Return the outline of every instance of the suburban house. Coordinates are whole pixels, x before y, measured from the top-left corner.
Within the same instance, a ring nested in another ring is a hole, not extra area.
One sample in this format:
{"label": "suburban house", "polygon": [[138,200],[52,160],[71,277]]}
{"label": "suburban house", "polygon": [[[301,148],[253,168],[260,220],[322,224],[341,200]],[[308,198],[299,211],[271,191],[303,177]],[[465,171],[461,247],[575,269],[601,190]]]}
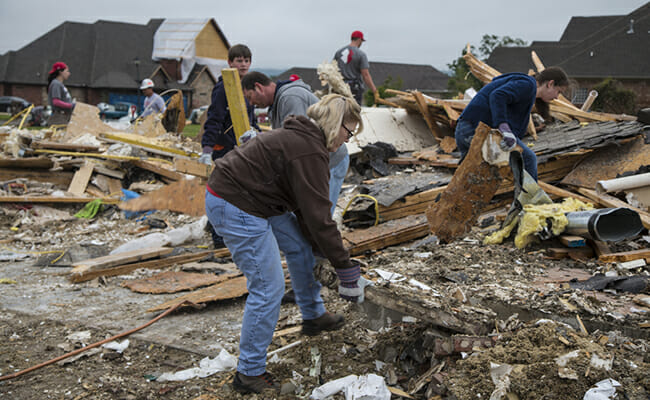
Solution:
{"label": "suburban house", "polygon": [[[399,86],[397,90],[417,90],[423,93],[439,96],[443,95],[447,93],[447,83],[449,76],[439,71],[430,65],[401,64],[397,63],[375,62],[369,62],[369,70],[374,82],[376,86],[380,86],[389,78],[391,85]],[[276,79],[281,80],[289,79],[289,76],[293,74],[300,76],[314,91],[324,89],[318,77],[316,68],[310,68],[294,67],[279,75]]]}
{"label": "suburban house", "polygon": [[572,94],[572,101],[577,104],[583,103],[592,88],[607,78],[612,78],[621,82],[624,87],[635,92],[637,105],[639,108],[650,107],[650,2],[626,15],[614,16],[572,17],[558,42],[541,41],[533,41],[529,47],[496,47],[486,62],[501,72],[526,72],[535,68],[531,58],[531,51],[535,51],[545,66],[561,66],[577,85]]}
{"label": "suburban house", "polygon": [[47,105],[47,75],[53,63],[57,61],[66,62],[72,74],[65,84],[74,99],[92,105],[103,102],[129,101],[141,105],[144,99],[138,89],[142,79],[148,78],[154,80],[156,93],[169,91],[170,96],[177,90],[183,91],[186,110],[210,103],[211,91],[220,73],[220,69],[227,65],[227,53],[230,45],[214,19],[201,19],[152,19],[145,25],[106,21],[98,21],[92,24],[71,22],[63,23],[17,51],[10,51],[0,56],[0,95],[21,97],[37,105]]}

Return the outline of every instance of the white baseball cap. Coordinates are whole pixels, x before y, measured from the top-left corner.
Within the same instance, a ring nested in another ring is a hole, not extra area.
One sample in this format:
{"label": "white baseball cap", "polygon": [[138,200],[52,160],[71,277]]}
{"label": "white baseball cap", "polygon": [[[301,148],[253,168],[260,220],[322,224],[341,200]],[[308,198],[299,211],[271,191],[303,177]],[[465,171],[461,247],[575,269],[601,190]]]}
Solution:
{"label": "white baseball cap", "polygon": [[143,90],[147,88],[153,88],[154,86],[154,84],[152,80],[150,79],[144,79],[141,84],[140,89],[141,90]]}

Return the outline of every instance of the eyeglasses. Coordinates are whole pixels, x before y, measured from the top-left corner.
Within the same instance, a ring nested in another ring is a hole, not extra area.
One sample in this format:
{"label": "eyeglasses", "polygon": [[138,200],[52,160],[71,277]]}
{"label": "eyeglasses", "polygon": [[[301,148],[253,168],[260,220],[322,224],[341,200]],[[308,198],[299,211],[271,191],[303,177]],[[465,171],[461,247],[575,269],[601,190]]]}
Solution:
{"label": "eyeglasses", "polygon": [[347,139],[349,140],[350,139],[354,136],[354,133],[350,130],[343,124],[342,123],[342,127],[347,131],[348,135]]}

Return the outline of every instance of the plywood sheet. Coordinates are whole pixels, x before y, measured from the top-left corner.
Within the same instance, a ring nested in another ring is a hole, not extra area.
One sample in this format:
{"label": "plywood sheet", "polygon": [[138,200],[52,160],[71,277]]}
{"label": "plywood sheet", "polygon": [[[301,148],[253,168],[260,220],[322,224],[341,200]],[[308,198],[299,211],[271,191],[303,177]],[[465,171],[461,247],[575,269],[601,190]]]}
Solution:
{"label": "plywood sheet", "polygon": [[68,123],[62,142],[68,142],[77,137],[89,133],[96,136],[102,133],[111,132],[115,132],[116,130],[103,122],[99,117],[99,109],[95,106],[79,102],[77,102],[69,123]]}
{"label": "plywood sheet", "polygon": [[174,293],[187,290],[191,290],[225,281],[236,276],[241,275],[241,273],[231,273],[218,275],[202,273],[196,273],[177,271],[168,271],[143,279],[122,282],[122,286],[139,293],[150,293],[154,294],[167,293]]}
{"label": "plywood sheet", "polygon": [[634,140],[618,146],[610,146],[596,150],[589,155],[570,172],[566,176],[561,183],[593,189],[596,187],[596,183],[600,180],[607,180],[616,178],[618,174],[637,170],[642,166],[650,164],[650,145],[645,144],[643,138],[638,138]]}
{"label": "plywood sheet", "polygon": [[214,285],[209,287],[192,292],[147,310],[147,312],[152,312],[164,310],[175,306],[178,304],[188,300],[195,304],[206,303],[206,302],[237,298],[242,296],[247,293],[246,283],[246,279],[243,275]]}
{"label": "plywood sheet", "polygon": [[119,208],[130,211],[159,210],[164,209],[183,213],[194,216],[200,216],[205,215],[205,181],[197,179],[191,180],[182,180],[173,183],[162,188],[127,202],[120,203]]}

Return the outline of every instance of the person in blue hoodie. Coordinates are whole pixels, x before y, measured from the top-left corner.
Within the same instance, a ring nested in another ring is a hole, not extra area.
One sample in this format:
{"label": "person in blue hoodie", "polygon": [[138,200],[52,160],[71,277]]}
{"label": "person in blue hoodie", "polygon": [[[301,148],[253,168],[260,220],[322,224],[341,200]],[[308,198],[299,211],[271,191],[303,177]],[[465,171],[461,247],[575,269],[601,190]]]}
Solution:
{"label": "person in blue hoodie", "polygon": [[458,120],[455,132],[455,139],[462,158],[467,154],[477,126],[482,122],[493,128],[498,129],[502,133],[503,138],[500,144],[503,151],[512,151],[518,144],[523,150],[522,155],[524,162],[524,168],[537,182],[537,159],[535,153],[524,144],[521,139],[525,136],[531,111],[534,104],[537,112],[548,119],[549,103],[557,97],[568,88],[569,81],[565,72],[560,67],[549,67],[533,77],[520,73],[508,73],[496,77],[479,91],[466,107]]}

